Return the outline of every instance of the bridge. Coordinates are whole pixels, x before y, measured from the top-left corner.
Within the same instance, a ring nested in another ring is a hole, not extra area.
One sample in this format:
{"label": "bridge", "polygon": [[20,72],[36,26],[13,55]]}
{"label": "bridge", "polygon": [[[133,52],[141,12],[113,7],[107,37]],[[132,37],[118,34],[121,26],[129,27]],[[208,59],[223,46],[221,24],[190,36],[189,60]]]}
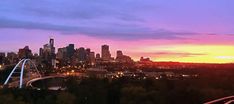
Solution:
{"label": "bridge", "polygon": [[12,87],[17,88],[15,87],[22,88],[24,84],[25,86],[27,82],[35,78],[41,78],[41,74],[39,72],[35,64],[29,59],[23,59],[19,61],[15,66],[9,75],[4,83],[4,86]]}
{"label": "bridge", "polygon": [[65,81],[65,76],[61,75],[57,75],[47,76],[42,77],[35,64],[29,59],[22,59],[17,63],[9,75],[4,83],[4,86],[6,86],[9,88],[17,88],[30,87],[34,89],[40,90],[42,86],[43,87],[47,87],[42,89],[54,90],[63,90],[66,88],[64,87]]}
{"label": "bridge", "polygon": [[64,76],[58,75],[54,75],[56,76],[47,76],[39,78],[36,78],[31,80],[27,82],[26,86],[27,86],[33,89],[39,90],[43,89],[52,90],[64,90],[66,89],[65,85],[66,77]]}

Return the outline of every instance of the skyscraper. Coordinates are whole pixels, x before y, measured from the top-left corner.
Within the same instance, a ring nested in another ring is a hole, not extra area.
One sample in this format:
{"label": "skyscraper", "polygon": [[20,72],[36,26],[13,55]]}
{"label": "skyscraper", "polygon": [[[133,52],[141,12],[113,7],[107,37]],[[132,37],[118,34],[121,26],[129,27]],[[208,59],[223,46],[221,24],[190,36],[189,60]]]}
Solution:
{"label": "skyscraper", "polygon": [[74,45],[75,44],[70,44],[66,47],[67,49],[67,57],[71,59],[75,52]]}
{"label": "skyscraper", "polygon": [[54,39],[51,38],[49,41],[49,43],[44,45],[43,48],[40,48],[39,53],[40,57],[45,61],[46,61],[51,65],[54,67],[56,67],[55,59],[56,57],[54,43]]}
{"label": "skyscraper", "polygon": [[32,57],[32,53],[30,49],[29,50],[29,46],[25,46],[24,48],[20,49],[19,48],[18,55],[18,56],[20,59],[25,58],[31,58]]}
{"label": "skyscraper", "polygon": [[51,50],[51,54],[55,54],[54,39],[51,38],[49,43]]}
{"label": "skyscraper", "polygon": [[106,61],[109,61],[111,59],[111,55],[109,50],[109,46],[107,45],[102,45],[101,54],[102,52],[101,56],[102,54],[101,58]]}
{"label": "skyscraper", "polygon": [[3,64],[5,56],[5,53],[4,52],[0,52],[0,65]]}
{"label": "skyscraper", "polygon": [[50,38],[50,42],[49,42],[52,48],[53,46],[54,48],[54,39]]}
{"label": "skyscraper", "polygon": [[90,52],[89,59],[90,57],[90,62],[91,64],[95,64],[95,52]]}
{"label": "skyscraper", "polygon": [[67,58],[67,48],[58,48],[57,57],[59,60],[66,60]]}
{"label": "skyscraper", "polygon": [[40,53],[39,55],[46,58],[54,56],[52,57],[55,58],[55,50],[54,43],[54,39],[50,39],[49,44],[45,44],[42,49],[41,47],[40,50],[39,54]]}
{"label": "skyscraper", "polygon": [[77,50],[78,57],[78,61],[81,62],[85,62],[87,60],[87,56],[85,48],[81,47]]}
{"label": "skyscraper", "polygon": [[87,57],[86,61],[89,62],[90,62],[90,56],[91,50],[92,49],[88,48],[86,50],[86,59]]}

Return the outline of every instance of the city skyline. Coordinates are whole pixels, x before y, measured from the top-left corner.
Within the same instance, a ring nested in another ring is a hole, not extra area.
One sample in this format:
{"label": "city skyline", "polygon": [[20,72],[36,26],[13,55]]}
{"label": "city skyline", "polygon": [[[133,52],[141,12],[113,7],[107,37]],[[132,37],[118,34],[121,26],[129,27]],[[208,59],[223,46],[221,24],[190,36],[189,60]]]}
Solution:
{"label": "city skyline", "polygon": [[[90,52],[94,52],[94,55],[103,55],[107,56],[105,58],[102,56],[98,56],[100,57],[105,60],[105,59],[109,59],[114,58],[114,59],[118,57],[118,51],[123,52],[123,53],[120,54],[126,53],[121,50],[122,49],[115,50],[111,50],[109,45],[107,44],[103,44],[98,47],[100,47],[99,49],[101,50],[97,51],[93,50],[88,47],[82,47],[84,46],[77,47],[74,43],[70,43],[65,46],[59,47],[54,47],[54,41],[56,43],[54,39],[53,38],[49,38],[49,42],[47,43],[43,43],[45,44],[40,46],[43,46],[45,48],[49,48],[51,46],[55,48],[54,49],[54,53],[58,55],[59,49],[63,49],[71,46],[72,44],[72,48],[73,46],[74,50],[78,50],[82,48],[85,51],[87,51],[88,48]],[[20,48],[15,51],[11,51],[3,52],[7,57],[7,53],[11,53],[13,52],[17,54],[17,53],[19,54],[21,50],[26,48],[26,49],[30,50],[31,53],[31,49],[29,45],[25,45],[23,49],[23,47]],[[140,61],[142,57],[151,59],[153,57],[140,56],[136,58],[132,57],[134,61]],[[32,52],[32,54],[36,54],[41,55],[40,51],[42,50],[40,49],[44,49],[40,47],[39,50],[39,52]],[[187,62],[190,63],[216,63],[214,62]],[[159,61],[161,60],[157,61],[154,60],[154,59],[151,61],[160,62],[169,62],[172,60],[164,61],[166,60]],[[230,58],[228,57],[222,56],[224,57],[219,57],[222,58]],[[182,61],[173,61],[176,62],[184,62]],[[191,55],[188,53],[183,55]],[[165,53],[157,53],[160,54],[167,54]],[[213,47],[211,48],[217,48],[217,46]],[[112,52],[111,51],[113,52],[113,54],[108,52]],[[105,51],[105,53],[101,53],[103,52]],[[173,54],[172,52],[171,54]],[[178,54],[180,54],[179,52]],[[197,55],[199,55],[198,53]],[[231,61],[230,63],[232,63]],[[106,47],[108,48],[105,48]]]}
{"label": "city skyline", "polygon": [[109,45],[112,56],[115,56],[117,50],[122,50],[127,55],[131,56],[134,60],[138,60],[142,56],[149,57],[155,61],[199,62],[212,63],[229,63],[234,62],[234,34],[233,6],[234,2],[230,0],[221,1],[217,0],[210,1],[198,0],[189,1],[183,0],[175,0],[168,2],[161,0],[156,1],[150,0],[143,1],[139,0],[116,1],[112,0],[108,1],[84,1],[86,0],[74,1],[75,0],[57,2],[53,1],[21,1],[15,0],[14,2],[8,1],[2,1],[0,4],[0,42],[1,46],[0,51],[6,52],[17,51],[27,45],[32,49],[33,53],[39,53],[39,48],[46,43],[49,37],[52,37],[57,41],[55,42],[56,52],[59,47],[63,47],[69,44],[75,44],[76,48],[83,47],[90,48],[97,53],[101,53],[101,45],[105,44]]}

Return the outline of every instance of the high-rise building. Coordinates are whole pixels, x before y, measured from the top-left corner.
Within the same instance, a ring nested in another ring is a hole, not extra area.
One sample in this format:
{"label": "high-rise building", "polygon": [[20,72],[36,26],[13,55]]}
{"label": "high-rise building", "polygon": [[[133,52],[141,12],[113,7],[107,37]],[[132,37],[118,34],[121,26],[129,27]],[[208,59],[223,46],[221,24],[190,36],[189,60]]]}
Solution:
{"label": "high-rise building", "polygon": [[87,60],[87,56],[85,48],[81,47],[78,49],[77,48],[77,52],[78,56],[77,54],[78,58],[78,61],[81,62],[85,62]]}
{"label": "high-rise building", "polygon": [[18,56],[20,59],[27,58],[31,58],[32,57],[32,53],[30,49],[29,50],[29,46],[25,46],[25,47],[21,49],[20,48],[18,52]]}
{"label": "high-rise building", "polygon": [[61,63],[71,65],[76,63],[77,59],[76,60],[77,56],[77,53],[75,49],[74,50],[75,46],[74,44],[69,44],[68,46],[61,48],[58,49],[57,56],[56,56],[60,64]]}
{"label": "high-rise building", "polygon": [[75,44],[70,44],[66,47],[67,49],[67,57],[71,59],[75,52],[74,45]]}
{"label": "high-rise building", "polygon": [[87,48],[86,51],[86,61],[89,63],[91,63],[91,57],[90,56],[91,52],[90,48]]}
{"label": "high-rise building", "polygon": [[10,64],[16,63],[18,61],[17,54],[13,52],[8,52],[7,55],[7,59],[9,60]]}
{"label": "high-rise building", "polygon": [[92,65],[95,64],[95,52],[90,52],[89,59],[90,57],[90,62]]}
{"label": "high-rise building", "polygon": [[55,54],[55,48],[54,43],[54,39],[51,38],[49,43],[51,50],[51,54]]}
{"label": "high-rise building", "polygon": [[40,56],[43,60],[48,62],[51,66],[56,67],[56,60],[55,62],[56,57],[54,43],[54,39],[51,38],[49,41],[49,43],[44,45],[43,48],[40,48],[39,53]]}
{"label": "high-rise building", "polygon": [[57,57],[59,60],[63,60],[67,59],[67,48],[59,48],[57,53]]}
{"label": "high-rise building", "polygon": [[44,52],[43,48],[40,48],[39,51],[39,56],[43,56],[44,53],[43,50]]}
{"label": "high-rise building", "polygon": [[102,60],[104,60],[109,61],[111,58],[110,49],[109,51],[109,46],[107,45],[102,45],[101,49],[102,47],[101,51],[102,55]]}
{"label": "high-rise building", "polygon": [[4,63],[5,53],[6,52],[0,52],[0,65]]}
{"label": "high-rise building", "polygon": [[41,47],[40,49],[39,52],[40,50],[39,55],[45,58],[46,59],[50,58],[54,58],[55,60],[55,50],[54,43],[54,39],[50,39],[49,42],[49,44],[45,44],[42,49]]}
{"label": "high-rise building", "polygon": [[54,39],[50,38],[50,42],[49,43],[51,47],[54,47]]}

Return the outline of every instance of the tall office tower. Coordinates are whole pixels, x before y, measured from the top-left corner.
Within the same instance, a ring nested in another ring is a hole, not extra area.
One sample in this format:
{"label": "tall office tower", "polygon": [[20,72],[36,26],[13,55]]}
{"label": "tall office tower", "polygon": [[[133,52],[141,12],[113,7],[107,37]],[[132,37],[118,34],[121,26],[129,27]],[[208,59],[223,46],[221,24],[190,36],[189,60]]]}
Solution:
{"label": "tall office tower", "polygon": [[55,50],[54,43],[54,39],[50,39],[49,44],[45,44],[42,49],[41,47],[40,49],[39,52],[40,50],[39,54],[40,56],[46,58],[46,59],[49,58],[54,58],[55,60]]}
{"label": "tall office tower", "polygon": [[50,38],[49,43],[44,45],[43,48],[40,48],[39,53],[40,57],[45,61],[46,61],[51,65],[54,67],[56,67],[55,59],[56,57],[54,43],[54,39]]}
{"label": "tall office tower", "polygon": [[49,42],[51,47],[54,47],[54,39],[50,38],[50,42]]}
{"label": "tall office tower", "polygon": [[0,52],[0,65],[4,63],[5,56],[5,52]]}
{"label": "tall office tower", "polygon": [[89,59],[90,57],[90,62],[93,66],[95,63],[95,52],[90,52]]}
{"label": "tall office tower", "polygon": [[66,60],[67,58],[67,49],[65,48],[58,48],[57,57],[59,60]]}
{"label": "tall office tower", "polygon": [[67,57],[71,59],[75,52],[74,45],[75,44],[70,44],[66,47],[67,49]]}
{"label": "tall office tower", "polygon": [[87,56],[85,48],[81,47],[77,50],[78,57],[78,61],[81,62],[85,62],[87,58]]}
{"label": "tall office tower", "polygon": [[31,58],[32,57],[32,53],[28,46],[26,46],[22,49],[19,49],[18,54],[18,56],[20,59],[25,58]]}
{"label": "tall office tower", "polygon": [[111,55],[109,50],[109,46],[107,45],[102,45],[102,50],[101,51],[102,55],[102,59],[108,61],[111,59]]}
{"label": "tall office tower", "polygon": [[51,38],[49,42],[49,45],[51,49],[51,54],[55,54],[54,39]]}
{"label": "tall office tower", "polygon": [[42,58],[43,54],[43,50],[44,52],[43,48],[40,48],[39,51],[39,56],[41,56]]}
{"label": "tall office tower", "polygon": [[91,51],[90,48],[87,48],[86,51],[86,60],[89,64],[91,61],[90,55]]}

